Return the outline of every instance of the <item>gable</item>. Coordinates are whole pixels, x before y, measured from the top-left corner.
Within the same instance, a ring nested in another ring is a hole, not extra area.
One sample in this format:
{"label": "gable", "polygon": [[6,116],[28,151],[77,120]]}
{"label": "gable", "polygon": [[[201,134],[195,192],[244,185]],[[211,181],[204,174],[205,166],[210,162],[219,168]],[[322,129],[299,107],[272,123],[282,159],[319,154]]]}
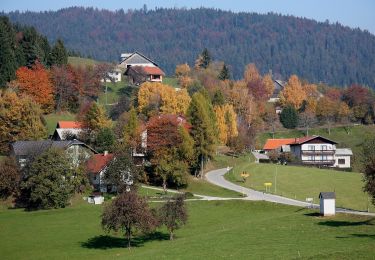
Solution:
{"label": "gable", "polygon": [[148,64],[157,66],[157,64],[150,59],[143,55],[137,52],[134,53],[128,57],[124,59],[121,63],[131,64],[136,65],[144,64]]}

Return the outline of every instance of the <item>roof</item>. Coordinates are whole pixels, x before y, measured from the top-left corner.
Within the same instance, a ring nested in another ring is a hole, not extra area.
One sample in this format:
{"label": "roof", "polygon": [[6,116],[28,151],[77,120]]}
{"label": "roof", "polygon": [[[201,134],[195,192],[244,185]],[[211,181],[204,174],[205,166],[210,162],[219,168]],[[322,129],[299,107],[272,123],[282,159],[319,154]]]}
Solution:
{"label": "roof", "polygon": [[129,54],[123,54],[122,56],[122,60],[120,64],[122,63],[133,64],[141,64],[150,63],[155,65],[156,66],[158,65],[153,61],[144,55],[138,52],[135,52],[127,56]]}
{"label": "roof", "polygon": [[341,156],[345,155],[352,156],[353,154],[352,150],[349,148],[337,148],[335,152],[335,155],[343,155]]}
{"label": "roof", "polygon": [[87,162],[87,168],[88,172],[94,173],[98,173],[105,168],[114,157],[114,154],[106,154],[108,155],[100,154],[94,154]]}
{"label": "roof", "polygon": [[319,198],[328,199],[334,199],[336,198],[335,193],[336,192],[320,192],[319,197]]}
{"label": "roof", "polygon": [[82,128],[82,124],[80,122],[74,121],[58,121],[56,128]]}
{"label": "roof", "polygon": [[[55,131],[59,137],[60,140],[65,140],[68,134],[70,134],[76,136],[76,137],[81,133],[82,129],[76,128],[56,128]],[[74,138],[69,138],[72,139]]]}
{"label": "roof", "polygon": [[163,75],[164,77],[165,73],[158,67],[154,67],[147,66],[143,67],[143,71],[147,73],[149,75]]}
{"label": "roof", "polygon": [[11,144],[11,149],[17,157],[18,156],[28,156],[34,154],[38,154],[42,153],[50,148],[55,148],[64,149],[64,150],[73,145],[82,145],[86,147],[95,153],[97,153],[96,151],[84,143],[80,141],[76,140],[56,141],[50,140],[41,140],[39,141],[16,141]]}
{"label": "roof", "polygon": [[284,145],[290,144],[291,143],[295,141],[295,138],[288,138],[284,139],[268,139],[265,144],[263,148],[265,150],[273,150],[278,148]]}
{"label": "roof", "polygon": [[144,75],[163,75],[164,77],[165,73],[158,67],[142,66],[132,66],[128,68],[127,69],[124,74],[128,76],[130,71],[133,71],[137,74]]}
{"label": "roof", "polygon": [[305,136],[307,137],[295,138],[294,137],[294,142],[290,143],[290,145],[300,145],[315,139],[322,139],[327,142],[329,143],[336,144],[338,143],[336,142],[321,136]]}

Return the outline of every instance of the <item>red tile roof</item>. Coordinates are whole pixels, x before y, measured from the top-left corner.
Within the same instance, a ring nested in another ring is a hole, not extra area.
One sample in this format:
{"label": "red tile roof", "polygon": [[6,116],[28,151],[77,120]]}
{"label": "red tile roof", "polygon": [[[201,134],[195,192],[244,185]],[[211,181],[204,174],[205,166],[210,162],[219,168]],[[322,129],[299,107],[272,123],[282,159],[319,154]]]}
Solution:
{"label": "red tile roof", "polygon": [[106,154],[108,155],[100,154],[94,154],[87,162],[87,168],[88,172],[93,173],[98,173],[108,165],[110,161],[114,158],[114,154]]}
{"label": "red tile roof", "polygon": [[263,148],[265,150],[273,150],[278,148],[282,146],[283,145],[285,145],[293,143],[295,140],[295,138],[287,138],[285,139],[268,139],[265,144]]}
{"label": "red tile roof", "polygon": [[143,70],[146,74],[151,75],[163,75],[164,77],[165,73],[158,67],[154,67],[147,66],[143,67]]}
{"label": "red tile roof", "polygon": [[82,124],[80,122],[74,121],[58,121],[57,126],[57,128],[82,128]]}

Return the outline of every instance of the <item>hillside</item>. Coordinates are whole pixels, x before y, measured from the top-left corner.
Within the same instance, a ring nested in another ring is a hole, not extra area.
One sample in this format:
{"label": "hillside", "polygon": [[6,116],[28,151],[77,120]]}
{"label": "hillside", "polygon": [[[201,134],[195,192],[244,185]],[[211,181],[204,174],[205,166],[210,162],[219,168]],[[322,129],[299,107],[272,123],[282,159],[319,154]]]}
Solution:
{"label": "hillside", "polygon": [[34,26],[52,41],[61,37],[68,48],[99,60],[117,61],[121,52],[140,51],[157,61],[169,75],[173,74],[176,64],[187,62],[194,66],[194,60],[204,47],[207,47],[215,59],[226,61],[235,78],[242,77],[244,65],[254,62],[263,74],[271,70],[285,79],[294,73],[311,82],[323,82],[334,85],[347,85],[355,82],[375,87],[375,36],[368,32],[349,28],[338,24],[322,23],[307,19],[273,14],[237,13],[212,9],[157,9],[146,12],[139,10],[125,12],[121,10],[114,12],[89,8],[73,7],[57,11],[12,13],[7,14],[13,22]]}

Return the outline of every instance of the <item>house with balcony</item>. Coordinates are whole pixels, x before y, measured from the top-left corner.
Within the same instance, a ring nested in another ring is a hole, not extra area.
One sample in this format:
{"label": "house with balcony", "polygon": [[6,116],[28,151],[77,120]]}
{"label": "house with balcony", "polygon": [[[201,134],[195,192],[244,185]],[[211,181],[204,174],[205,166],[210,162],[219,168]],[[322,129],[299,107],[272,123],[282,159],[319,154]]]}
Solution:
{"label": "house with balcony", "polygon": [[350,148],[336,148],[337,142],[321,136],[307,136],[300,138],[274,139],[268,139],[263,149],[264,149],[266,153],[271,151],[284,152],[290,152],[298,161],[304,165],[308,165],[343,168],[351,168],[351,158],[353,154]]}

